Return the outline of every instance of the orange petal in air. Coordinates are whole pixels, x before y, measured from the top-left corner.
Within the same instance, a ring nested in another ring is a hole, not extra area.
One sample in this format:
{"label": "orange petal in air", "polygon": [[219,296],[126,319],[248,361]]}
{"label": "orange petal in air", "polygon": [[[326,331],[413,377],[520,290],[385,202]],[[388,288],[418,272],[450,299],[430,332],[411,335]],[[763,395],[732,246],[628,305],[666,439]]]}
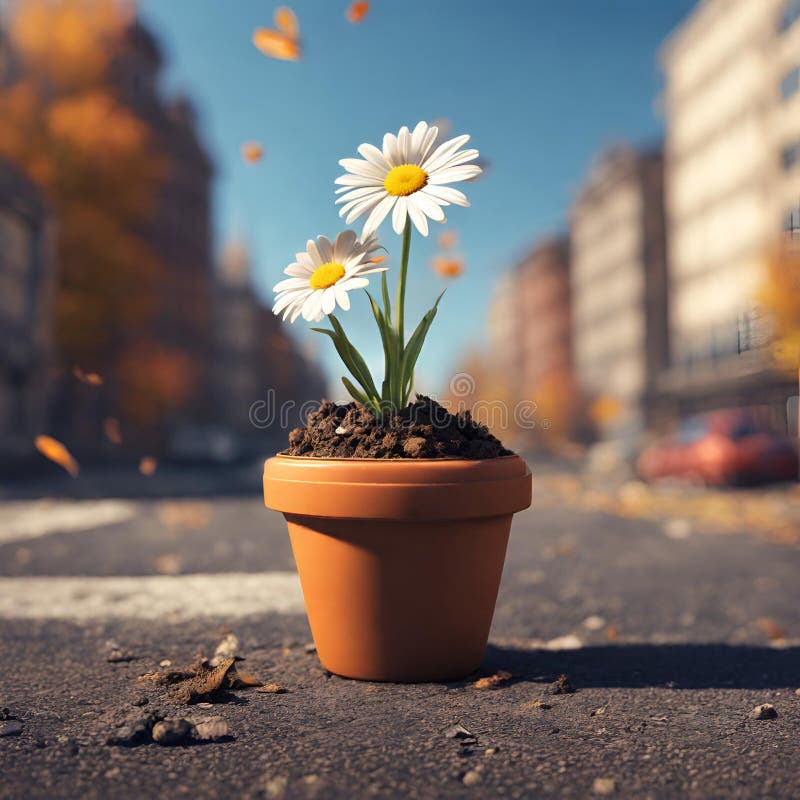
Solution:
{"label": "orange petal in air", "polygon": [[36,436],[35,443],[37,449],[41,454],[67,471],[73,478],[77,477],[79,470],[79,465],[63,444],[54,438],[44,435]]}
{"label": "orange petal in air", "polygon": [[295,61],[300,59],[300,48],[297,41],[273,30],[262,28],[256,30],[253,35],[253,44],[265,55],[277,59]]}
{"label": "orange petal in air", "polygon": [[449,230],[442,233],[439,238],[439,247],[444,250],[451,249],[456,246],[458,239],[457,232]]}
{"label": "orange petal in air", "polygon": [[292,9],[284,6],[276,9],[274,16],[275,24],[278,30],[288,38],[296,40],[299,36],[299,24],[296,16]]}
{"label": "orange petal in air", "polygon": [[363,263],[370,264],[379,264],[387,259],[387,255],[383,254],[375,257]]}
{"label": "orange petal in air", "polygon": [[158,465],[157,459],[150,456],[145,456],[140,459],[139,466],[139,472],[145,476],[151,476],[155,471]]}
{"label": "orange petal in air", "polygon": [[118,445],[122,443],[122,437],[118,420],[112,417],[108,417],[103,422],[103,430],[106,437],[113,444]]}
{"label": "orange petal in air", "polygon": [[72,372],[73,376],[80,381],[88,385],[95,386],[99,386],[103,384],[103,378],[98,373],[92,372],[85,373],[79,366],[74,366]]}
{"label": "orange petal in air", "polygon": [[256,163],[262,159],[264,152],[263,146],[257,142],[245,142],[241,147],[241,152],[243,160],[248,163]]}
{"label": "orange petal in air", "polygon": [[433,259],[433,269],[441,276],[447,278],[455,278],[460,276],[464,270],[464,265],[462,260],[457,258],[443,257],[438,257]]}
{"label": "orange petal in air", "polygon": [[366,0],[359,2],[352,2],[348,8],[346,14],[347,19],[350,23],[355,24],[360,23],[368,13],[370,5]]}

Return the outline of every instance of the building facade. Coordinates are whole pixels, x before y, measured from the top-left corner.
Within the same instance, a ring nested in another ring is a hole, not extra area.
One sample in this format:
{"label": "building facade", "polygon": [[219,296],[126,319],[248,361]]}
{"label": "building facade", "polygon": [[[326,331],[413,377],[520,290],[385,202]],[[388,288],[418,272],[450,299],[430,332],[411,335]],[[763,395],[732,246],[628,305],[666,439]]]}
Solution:
{"label": "building facade", "polygon": [[663,161],[660,151],[646,152],[619,146],[606,152],[594,163],[571,208],[571,256],[572,344],[575,375],[580,390],[615,410],[598,420],[600,436],[612,437],[640,432],[651,420],[657,378],[668,362],[666,275],[666,248],[663,205]]}
{"label": "building facade", "polygon": [[31,456],[33,437],[45,432],[45,418],[51,378],[52,293],[56,270],[49,217],[39,192],[29,180],[5,163],[0,162],[0,449],[5,466]]}
{"label": "building facade", "polygon": [[666,151],[665,200],[669,242],[671,366],[660,383],[664,402],[678,415],[720,406],[765,403],[784,409],[791,383],[771,367],[767,349],[753,347],[750,334],[765,261],[800,198],[800,3],[796,0],[703,0],[663,47],[662,60],[665,76]]}

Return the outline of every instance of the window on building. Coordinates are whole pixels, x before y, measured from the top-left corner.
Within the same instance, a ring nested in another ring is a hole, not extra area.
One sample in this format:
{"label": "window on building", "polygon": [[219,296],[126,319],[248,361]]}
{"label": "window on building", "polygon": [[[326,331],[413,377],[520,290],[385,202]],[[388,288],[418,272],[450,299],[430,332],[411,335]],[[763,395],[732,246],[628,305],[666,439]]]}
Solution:
{"label": "window on building", "polygon": [[788,172],[792,170],[800,164],[800,140],[798,140],[785,147],[782,153],[782,163],[784,171]]}
{"label": "window on building", "polygon": [[781,82],[781,97],[783,101],[787,101],[795,95],[800,87],[800,67],[795,67],[784,76]]}
{"label": "window on building", "polygon": [[800,0],[787,0],[780,15],[779,24],[779,31],[782,32],[786,31],[796,23],[800,18]]}

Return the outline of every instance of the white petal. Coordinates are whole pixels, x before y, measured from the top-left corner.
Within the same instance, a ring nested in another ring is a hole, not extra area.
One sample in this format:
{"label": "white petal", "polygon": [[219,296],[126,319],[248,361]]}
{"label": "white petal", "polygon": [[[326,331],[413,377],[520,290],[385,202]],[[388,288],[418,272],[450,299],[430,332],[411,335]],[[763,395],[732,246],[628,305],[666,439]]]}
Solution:
{"label": "white petal", "polygon": [[349,201],[360,199],[374,193],[379,193],[382,191],[377,187],[362,187],[354,189],[345,188],[350,190],[335,199],[336,204],[351,202]]}
{"label": "white petal", "polygon": [[277,298],[272,310],[276,314],[288,306],[292,305],[296,301],[303,299],[312,291],[308,288],[302,291],[294,290],[283,293]]}
{"label": "white petal", "polygon": [[370,236],[378,228],[392,208],[396,199],[394,196],[387,194],[373,209],[367,219],[362,230],[362,239]]}
{"label": "white petal", "polygon": [[320,253],[314,240],[308,240],[306,248],[308,254],[311,259],[315,269],[324,263]]}
{"label": "white petal", "polygon": [[372,274],[386,271],[390,268],[387,266],[374,266],[365,264],[358,268],[353,274],[358,276]]}
{"label": "white petal", "polygon": [[339,233],[334,241],[333,250],[333,259],[341,263],[352,255],[357,239],[357,235],[355,231],[351,230],[346,230]]}
{"label": "white petal", "polygon": [[405,225],[407,213],[407,198],[403,196],[397,198],[397,202],[394,208],[392,218],[392,223],[395,233],[402,234]]}
{"label": "white petal", "polygon": [[329,239],[324,236],[318,236],[317,241],[317,247],[320,254],[320,257],[323,263],[330,263],[333,259],[333,247]]}
{"label": "white petal", "polygon": [[292,277],[281,281],[273,287],[273,292],[278,293],[293,289],[297,289],[309,286],[307,277]]}
{"label": "white petal", "polygon": [[340,176],[335,179],[335,184],[343,186],[352,187],[377,186],[383,186],[383,180],[377,180],[375,179],[348,173],[344,175]]}
{"label": "white petal", "polygon": [[312,270],[307,266],[296,262],[291,264],[284,269],[284,274],[300,278],[307,277],[311,274]]}
{"label": "white petal", "polygon": [[423,143],[428,130],[428,124],[421,120],[415,127],[412,133],[409,155],[412,160],[412,163],[417,163],[421,160],[420,156]]}
{"label": "white petal", "polygon": [[483,171],[480,167],[473,165],[466,165],[446,169],[433,173],[429,173],[429,185],[432,184],[436,185],[441,184],[468,180],[478,175]]}
{"label": "white petal", "polygon": [[385,172],[389,170],[390,166],[380,149],[369,143],[364,143],[357,148],[360,155],[369,162],[375,166],[381,168]]}
{"label": "white petal", "polygon": [[479,151],[475,149],[470,149],[457,152],[453,155],[444,163],[436,167],[437,170],[460,165],[476,159],[479,157]]}
{"label": "white petal", "polygon": [[340,210],[340,216],[346,212],[349,212],[345,223],[350,224],[356,219],[368,211],[372,210],[386,195],[385,193],[378,193],[359,201],[355,201],[352,206],[349,204]]}
{"label": "white petal", "polygon": [[438,127],[432,125],[428,130],[419,151],[417,164],[422,164],[427,157],[438,135]]}
{"label": "white petal", "polygon": [[470,135],[463,135],[447,141],[437,147],[422,166],[425,171],[429,173],[437,168],[444,163],[464,144],[469,141]]}
{"label": "white petal", "polygon": [[337,285],[338,288],[345,291],[349,291],[365,287],[369,285],[369,280],[361,277],[352,277],[340,281]]}
{"label": "white petal", "polygon": [[336,295],[333,287],[328,287],[323,291],[322,296],[321,311],[326,315],[332,313],[336,305]]}
{"label": "white petal", "polygon": [[441,222],[444,220],[445,216],[444,212],[440,206],[433,197],[420,191],[415,193],[409,199],[409,205],[415,205],[421,212],[434,221]]}
{"label": "white petal", "polygon": [[470,204],[463,193],[451,187],[445,186],[439,186],[428,184],[418,193],[428,195],[443,203],[449,204],[450,203],[461,206],[468,207]]}
{"label": "white petal", "polygon": [[391,167],[396,166],[402,163],[399,159],[399,155],[397,145],[397,139],[392,133],[385,133],[383,141],[383,156]]}
{"label": "white petal", "polygon": [[408,204],[408,213],[413,223],[421,235],[427,237],[428,233],[428,225],[426,216],[421,211],[418,207],[413,198],[410,198]]}
{"label": "white petal", "polygon": [[[294,322],[302,312],[302,303],[297,303],[294,308],[291,315],[290,323],[294,323]],[[284,315],[284,319],[286,319],[286,315]]]}
{"label": "white petal", "polygon": [[333,287],[335,294],[336,300],[339,305],[343,310],[348,311],[350,308],[350,301],[349,296],[346,290],[341,289],[340,285],[336,285]]}
{"label": "white petal", "polygon": [[387,171],[386,169],[382,169],[367,161],[359,159],[347,158],[339,161],[340,165],[349,172],[360,176],[380,180],[384,178]]}
{"label": "white petal", "polygon": [[408,163],[409,159],[409,150],[411,137],[407,126],[403,126],[398,133],[398,152],[401,163]]}
{"label": "white petal", "polygon": [[316,319],[320,313],[323,291],[317,290],[312,293],[304,302],[302,312],[303,318],[307,321],[311,321]]}
{"label": "white petal", "polygon": [[313,260],[310,255],[306,252],[296,253],[296,258],[298,262],[302,267],[306,268],[308,274],[312,273],[315,270],[317,265],[315,265]]}

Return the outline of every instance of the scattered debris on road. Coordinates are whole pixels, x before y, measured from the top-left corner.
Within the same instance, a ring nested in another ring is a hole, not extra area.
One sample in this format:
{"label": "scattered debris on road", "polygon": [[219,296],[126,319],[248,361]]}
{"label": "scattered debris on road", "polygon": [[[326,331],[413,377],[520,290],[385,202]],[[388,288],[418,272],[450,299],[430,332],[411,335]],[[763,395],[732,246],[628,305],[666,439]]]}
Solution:
{"label": "scattered debris on road", "polygon": [[110,663],[126,663],[135,660],[137,657],[133,652],[121,646],[114,640],[107,640],[105,644],[106,656],[106,661]]}
{"label": "scattered debris on road", "polygon": [[239,658],[228,658],[222,661],[216,666],[212,666],[208,659],[200,657],[193,664],[185,669],[158,671],[149,672],[139,676],[139,681],[150,682],[158,686],[169,686],[168,698],[182,704],[196,704],[202,702],[218,702],[225,699],[230,690],[262,686],[262,682],[251,675],[237,670],[236,664]]}
{"label": "scattered debris on road", "polygon": [[239,649],[240,645],[238,637],[232,633],[227,633],[215,649],[214,655],[209,663],[213,667],[217,666],[225,660],[239,656]]}
{"label": "scattered debris on road", "polygon": [[482,782],[482,777],[481,773],[476,769],[467,771],[462,778],[462,783],[467,786],[474,786]]}
{"label": "scattered debris on road", "polygon": [[592,789],[593,793],[602,796],[608,796],[614,794],[616,790],[616,784],[613,778],[595,778]]}
{"label": "scattered debris on road", "polygon": [[550,689],[550,693],[554,695],[566,694],[570,694],[576,691],[566,674],[561,674],[551,686]]}
{"label": "scattered debris on road", "polygon": [[511,672],[504,670],[500,670],[490,676],[481,678],[474,682],[473,686],[477,689],[492,689],[508,682],[513,677]]}
{"label": "scattered debris on road", "polygon": [[534,700],[524,704],[523,707],[529,709],[537,709],[548,710],[552,708],[552,705],[543,701],[539,699]]}
{"label": "scattered debris on road", "polygon": [[449,739],[457,740],[465,743],[470,741],[473,742],[477,741],[477,737],[460,724],[456,724],[447,729],[444,733],[444,736]]}
{"label": "scattered debris on road", "polygon": [[0,716],[0,737],[19,735],[23,729],[23,725],[21,721],[12,716],[7,714],[8,710],[3,708],[3,715]]}
{"label": "scattered debris on road", "polygon": [[776,710],[772,704],[761,704],[752,709],[749,715],[752,719],[761,720],[776,719],[778,715]]}
{"label": "scattered debris on road", "polygon": [[275,694],[281,694],[288,693],[289,689],[276,683],[269,683],[261,686],[256,689],[256,692],[260,693]]}
{"label": "scattered debris on road", "polygon": [[171,746],[185,744],[188,740],[193,727],[191,722],[182,718],[169,719],[158,722],[152,727],[152,739],[157,743],[164,746]]}

